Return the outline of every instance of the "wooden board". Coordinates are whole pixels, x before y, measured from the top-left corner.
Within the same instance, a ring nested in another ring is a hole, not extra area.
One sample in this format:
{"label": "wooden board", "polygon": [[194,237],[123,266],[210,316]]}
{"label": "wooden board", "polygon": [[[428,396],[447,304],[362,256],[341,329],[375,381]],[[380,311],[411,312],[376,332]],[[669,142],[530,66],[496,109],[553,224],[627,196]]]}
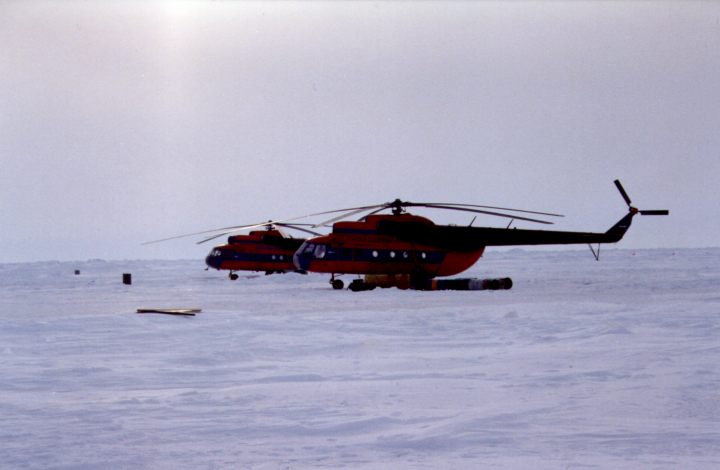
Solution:
{"label": "wooden board", "polygon": [[138,308],[136,312],[139,313],[154,313],[161,314],[180,315],[193,316],[197,313],[203,311],[199,308]]}

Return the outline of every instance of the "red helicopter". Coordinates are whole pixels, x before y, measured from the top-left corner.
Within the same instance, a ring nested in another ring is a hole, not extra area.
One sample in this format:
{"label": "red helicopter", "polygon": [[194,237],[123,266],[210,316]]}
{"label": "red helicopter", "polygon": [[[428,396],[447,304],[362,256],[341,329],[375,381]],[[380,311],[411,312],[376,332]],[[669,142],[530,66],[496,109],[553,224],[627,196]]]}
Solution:
{"label": "red helicopter", "polygon": [[281,226],[306,231],[315,235],[321,234],[304,229],[295,225],[270,223],[265,226],[265,230],[257,230],[251,231],[246,235],[237,235],[229,236],[226,244],[215,246],[206,257],[205,261],[207,266],[218,270],[229,270],[229,277],[232,281],[239,278],[235,271],[264,271],[267,276],[274,273],[296,272],[307,273],[296,268],[293,261],[293,255],[304,242],[305,238],[293,238],[288,236],[276,227]]}
{"label": "red helicopter", "polygon": [[[317,225],[334,222],[331,233],[306,240],[294,254],[294,264],[299,270],[331,274],[331,283],[334,289],[343,289],[344,283],[335,276],[342,274],[366,275],[364,279],[355,279],[350,286],[350,290],[367,290],[378,286],[421,289],[452,288],[468,289],[481,288],[511,288],[512,282],[508,277],[481,283],[445,281],[445,288],[434,278],[454,275],[466,270],[480,258],[487,246],[589,244],[616,243],[623,237],[635,215],[669,215],[668,210],[639,210],[632,206],[630,199],[619,181],[615,180],[615,184],[629,208],[629,212],[607,231],[602,233],[537,230],[444,225],[438,225],[427,218],[407,213],[405,208],[418,207],[473,212],[547,224],[552,222],[531,218],[521,214],[531,214],[555,217],[561,215],[556,214],[477,205],[441,203],[414,203],[397,199],[388,203],[327,212],[350,212]],[[351,222],[339,220],[362,212],[370,212],[358,221]],[[377,214],[391,208],[392,214]]]}
{"label": "red helicopter", "polygon": [[317,236],[321,233],[304,228],[314,224],[290,224],[285,221],[269,222],[240,226],[227,227],[171,237],[144,243],[146,244],[160,242],[191,236],[214,234],[196,243],[201,244],[228,234],[248,229],[264,227],[264,230],[253,230],[243,235],[229,235],[226,244],[215,246],[205,258],[206,265],[210,268],[229,271],[228,275],[231,280],[235,280],[239,277],[236,271],[264,271],[266,275],[277,273],[294,272],[307,273],[296,268],[293,262],[293,255],[306,239],[304,238],[292,238],[285,233],[278,227],[289,228]]}

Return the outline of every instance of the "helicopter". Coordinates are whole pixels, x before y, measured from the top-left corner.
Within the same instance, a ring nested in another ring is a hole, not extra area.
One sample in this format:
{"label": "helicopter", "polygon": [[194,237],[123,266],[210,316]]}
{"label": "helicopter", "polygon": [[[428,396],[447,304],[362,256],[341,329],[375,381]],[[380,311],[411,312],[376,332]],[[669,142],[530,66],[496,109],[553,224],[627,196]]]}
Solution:
{"label": "helicopter", "polygon": [[[221,270],[229,270],[228,277],[232,280],[238,280],[238,274],[234,271],[264,271],[266,275],[277,273],[296,272],[306,274],[307,272],[296,268],[293,261],[293,255],[304,242],[306,238],[291,238],[277,227],[282,226],[299,230],[305,230],[293,225],[268,223],[263,230],[254,230],[245,235],[233,235],[228,237],[226,244],[215,246],[205,258],[206,265],[210,268]],[[321,235],[316,232],[310,232],[316,235]]]}
{"label": "helicopter", "polygon": [[[634,215],[669,215],[669,210],[637,210],[619,180],[614,180],[615,185],[628,206],[628,213],[604,233],[520,229],[480,227],[450,225],[438,225],[428,218],[408,213],[407,208],[418,207],[471,212],[545,224],[553,223],[533,216],[563,217],[559,214],[468,204],[436,203],[416,203],[397,199],[388,203],[330,211],[346,213],[317,225],[333,223],[331,233],[306,239],[296,252],[293,259],[296,268],[304,271],[331,274],[330,283],[334,289],[342,289],[345,283],[335,277],[344,274],[366,275],[364,279],[355,279],[350,286],[350,290],[368,290],[377,287],[432,289],[434,278],[450,276],[463,272],[478,261],[488,246],[588,244],[596,258],[599,259],[599,244],[619,242],[630,226]],[[342,219],[362,213],[368,213],[358,221],[343,221]],[[511,288],[512,280],[505,278],[501,287],[498,283],[493,287]],[[387,209],[391,210],[391,214],[378,214]],[[598,244],[598,253],[593,249],[592,244]]]}
{"label": "helicopter", "polygon": [[236,271],[264,271],[266,275],[290,272],[308,273],[296,268],[293,262],[293,255],[306,239],[304,238],[294,238],[287,235],[281,228],[287,228],[304,232],[317,237],[322,234],[304,227],[314,226],[311,224],[291,224],[286,221],[299,219],[295,218],[282,221],[270,221],[249,225],[226,227],[187,234],[147,242],[143,244],[157,243],[184,237],[213,234],[197,242],[201,244],[235,232],[256,228],[262,228],[258,230],[252,230],[247,234],[229,236],[225,244],[214,246],[205,259],[206,269],[227,270],[229,279],[236,280],[240,277]]}

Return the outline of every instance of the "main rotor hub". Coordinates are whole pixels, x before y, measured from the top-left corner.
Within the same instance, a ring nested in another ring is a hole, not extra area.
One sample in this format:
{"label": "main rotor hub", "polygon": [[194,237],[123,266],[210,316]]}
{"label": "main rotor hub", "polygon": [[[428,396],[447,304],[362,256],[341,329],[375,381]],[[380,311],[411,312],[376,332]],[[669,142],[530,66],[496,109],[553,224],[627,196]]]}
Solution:
{"label": "main rotor hub", "polygon": [[405,203],[399,199],[395,199],[390,205],[392,209],[392,214],[395,215],[399,215],[404,213],[405,211],[404,207]]}

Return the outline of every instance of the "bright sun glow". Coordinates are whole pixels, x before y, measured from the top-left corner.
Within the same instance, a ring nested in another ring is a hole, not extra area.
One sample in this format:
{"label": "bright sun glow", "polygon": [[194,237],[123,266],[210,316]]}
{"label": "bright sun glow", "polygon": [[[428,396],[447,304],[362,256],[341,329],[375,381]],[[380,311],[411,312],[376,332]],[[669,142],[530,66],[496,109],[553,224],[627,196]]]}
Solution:
{"label": "bright sun glow", "polygon": [[184,20],[189,18],[203,6],[203,2],[186,0],[169,0],[162,3],[162,9],[166,15],[174,20]]}

